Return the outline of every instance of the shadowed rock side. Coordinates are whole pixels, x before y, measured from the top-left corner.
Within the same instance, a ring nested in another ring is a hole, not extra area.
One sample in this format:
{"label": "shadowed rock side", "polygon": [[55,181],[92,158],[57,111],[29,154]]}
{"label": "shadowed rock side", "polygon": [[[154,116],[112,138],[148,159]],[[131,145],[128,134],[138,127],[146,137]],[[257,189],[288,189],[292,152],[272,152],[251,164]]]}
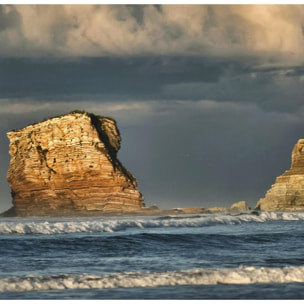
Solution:
{"label": "shadowed rock side", "polygon": [[304,211],[304,139],[300,139],[295,146],[292,152],[292,161],[291,168],[282,175],[276,178],[276,182],[266,194],[265,198],[260,199],[257,204],[256,209],[268,211]]}
{"label": "shadowed rock side", "polygon": [[93,213],[97,211],[103,213],[136,211],[144,208],[143,198],[140,192],[136,189],[137,183],[134,177],[117,159],[117,153],[120,147],[121,138],[114,119],[97,116],[84,112],[75,111],[69,114],[49,119],[39,123],[28,126],[20,130],[9,132],[10,146],[9,151],[11,158],[7,178],[11,188],[14,208],[11,212],[18,216],[53,215],[63,215],[83,213]]}

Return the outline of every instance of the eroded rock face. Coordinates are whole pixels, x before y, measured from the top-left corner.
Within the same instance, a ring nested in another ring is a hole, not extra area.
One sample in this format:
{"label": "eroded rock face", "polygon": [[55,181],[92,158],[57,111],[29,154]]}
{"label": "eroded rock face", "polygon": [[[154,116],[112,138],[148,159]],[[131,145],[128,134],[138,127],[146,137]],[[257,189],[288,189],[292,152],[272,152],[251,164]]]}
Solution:
{"label": "eroded rock face", "polygon": [[295,146],[292,152],[292,161],[291,168],[282,175],[276,178],[276,182],[266,194],[265,198],[260,199],[257,204],[256,209],[264,210],[269,211],[271,210],[276,211],[304,211],[304,139],[300,139]]}
{"label": "eroded rock face", "polygon": [[7,178],[11,188],[15,213],[20,216],[35,215],[55,215],[80,211],[82,212],[99,211],[108,212],[137,210],[144,207],[142,194],[137,190],[137,183],[134,177],[117,159],[117,153],[120,147],[121,138],[114,120],[83,112],[73,112],[66,115],[49,119],[40,123],[34,124],[17,131],[12,131],[7,134],[10,141],[10,147],[9,151],[11,158]]}

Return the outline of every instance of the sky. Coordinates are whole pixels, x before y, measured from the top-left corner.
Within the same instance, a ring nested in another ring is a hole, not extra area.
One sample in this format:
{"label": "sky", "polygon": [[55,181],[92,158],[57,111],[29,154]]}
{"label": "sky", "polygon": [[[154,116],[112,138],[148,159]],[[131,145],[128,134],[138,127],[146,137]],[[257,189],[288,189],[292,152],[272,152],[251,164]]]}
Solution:
{"label": "sky", "polygon": [[0,212],[12,207],[9,186],[6,179],[10,158],[8,153],[9,143],[5,133],[52,116],[66,113],[78,109],[115,118],[123,141],[118,157],[128,170],[136,177],[147,206],[155,204],[160,208],[229,206],[236,201],[245,200],[252,208],[282,173],[290,167],[292,149],[299,138],[304,138],[304,5],[199,5],[0,5]]}

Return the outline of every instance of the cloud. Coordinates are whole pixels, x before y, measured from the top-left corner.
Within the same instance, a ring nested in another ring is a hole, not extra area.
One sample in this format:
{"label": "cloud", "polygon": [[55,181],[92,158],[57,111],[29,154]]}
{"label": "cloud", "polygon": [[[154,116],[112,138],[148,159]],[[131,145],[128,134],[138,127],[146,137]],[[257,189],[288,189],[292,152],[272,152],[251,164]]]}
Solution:
{"label": "cloud", "polygon": [[184,82],[169,84],[164,84],[162,90],[164,97],[171,98],[177,98],[197,100],[204,99],[209,99],[224,102],[252,103],[267,111],[295,112],[302,108],[304,91],[304,78],[302,69],[288,68],[272,69],[268,70],[254,69],[250,69],[243,71],[236,71],[232,68],[224,71],[217,81],[211,82],[202,82],[198,81],[192,82]]}
{"label": "cloud", "polygon": [[[73,61],[43,61],[36,59],[9,58],[0,60],[0,89],[3,104],[6,98],[10,101],[20,101],[19,107],[11,111],[26,111],[31,108],[22,104],[27,100],[36,102],[37,107],[46,107],[46,102],[51,102],[54,109],[54,102],[66,101],[71,103],[70,109],[81,107],[82,102],[95,102],[95,104],[108,104],[107,108],[116,111],[115,107],[128,107],[132,104],[133,110],[129,108],[129,114],[133,111],[139,113],[136,108],[140,106],[143,112],[151,111],[152,101],[165,102],[163,111],[180,101],[197,102],[203,100],[226,103],[247,103],[269,112],[275,111],[295,113],[299,111],[303,105],[304,85],[304,67],[284,67],[277,68],[271,67],[254,67],[239,63],[231,63],[230,61],[214,62],[195,57],[140,58],[136,57],[128,58],[96,58]],[[8,104],[3,110],[11,109]],[[147,103],[143,109],[143,102]],[[43,104],[39,104],[40,100]]]}
{"label": "cloud", "polygon": [[[257,115],[274,121],[299,122],[303,121],[304,111],[304,105],[297,113],[265,112],[255,104],[251,103],[227,102],[223,102],[211,100],[164,100],[134,101],[99,102],[97,101],[79,101],[75,102],[67,101],[40,101],[13,99],[0,99],[0,115],[2,118],[0,125],[13,125],[7,121],[13,117],[12,121],[17,129],[25,126],[21,124],[27,124],[44,119],[48,117],[59,115],[78,109],[104,116],[110,116],[125,125],[141,125],[145,123],[152,123],[155,121],[162,124],[162,121],[169,122],[191,119],[220,119],[224,120],[228,118],[233,120],[240,117],[248,120]],[[25,123],[24,119],[28,120]]]}
{"label": "cloud", "polygon": [[171,55],[192,56],[203,56],[217,58],[229,57],[240,60],[251,58],[259,59],[259,64],[273,64],[277,62],[302,62],[303,50],[304,5],[163,5],[159,6],[143,5],[43,5],[24,5],[6,6],[2,5],[0,9],[0,56],[52,56],[56,57],[85,56],[167,56]]}
{"label": "cloud", "polygon": [[48,110],[51,106],[51,104],[47,102],[46,103],[36,102],[32,102],[22,101],[18,100],[16,101],[9,99],[0,99],[1,108],[0,110],[0,114],[12,114],[12,113],[16,115],[24,114],[36,112],[43,110]]}

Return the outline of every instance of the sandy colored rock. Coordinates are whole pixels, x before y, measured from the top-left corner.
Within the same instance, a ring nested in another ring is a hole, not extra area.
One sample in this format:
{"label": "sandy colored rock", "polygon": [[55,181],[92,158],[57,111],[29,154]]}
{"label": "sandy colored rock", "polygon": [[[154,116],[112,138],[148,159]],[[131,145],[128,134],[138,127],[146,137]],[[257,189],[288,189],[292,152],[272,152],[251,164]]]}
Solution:
{"label": "sandy colored rock", "polygon": [[249,206],[248,206],[246,201],[240,201],[235,203],[230,207],[230,211],[248,211],[250,210]]}
{"label": "sandy colored rock", "polygon": [[114,119],[94,115],[84,112],[76,111],[65,115],[49,119],[39,123],[31,125],[19,130],[12,131],[7,134],[10,141],[9,152],[11,156],[7,177],[12,192],[14,211],[17,215],[55,215],[79,211],[84,212],[100,211],[105,212],[114,212],[138,210],[144,207],[142,194],[137,190],[137,183],[135,178],[120,162],[117,158],[117,153],[120,147],[121,138]]}
{"label": "sandy colored rock", "polygon": [[206,213],[206,209],[202,207],[190,207],[188,208],[183,208],[181,209],[183,213],[188,214],[195,214]]}
{"label": "sandy colored rock", "polygon": [[292,154],[292,159],[291,168],[282,175],[277,178],[275,183],[267,192],[265,198],[260,199],[256,205],[256,209],[268,211],[304,211],[304,143],[304,139],[300,139],[297,143],[293,149]]}
{"label": "sandy colored rock", "polygon": [[224,212],[228,212],[228,208],[224,207],[213,207],[206,209],[209,211],[207,212],[213,213]]}

